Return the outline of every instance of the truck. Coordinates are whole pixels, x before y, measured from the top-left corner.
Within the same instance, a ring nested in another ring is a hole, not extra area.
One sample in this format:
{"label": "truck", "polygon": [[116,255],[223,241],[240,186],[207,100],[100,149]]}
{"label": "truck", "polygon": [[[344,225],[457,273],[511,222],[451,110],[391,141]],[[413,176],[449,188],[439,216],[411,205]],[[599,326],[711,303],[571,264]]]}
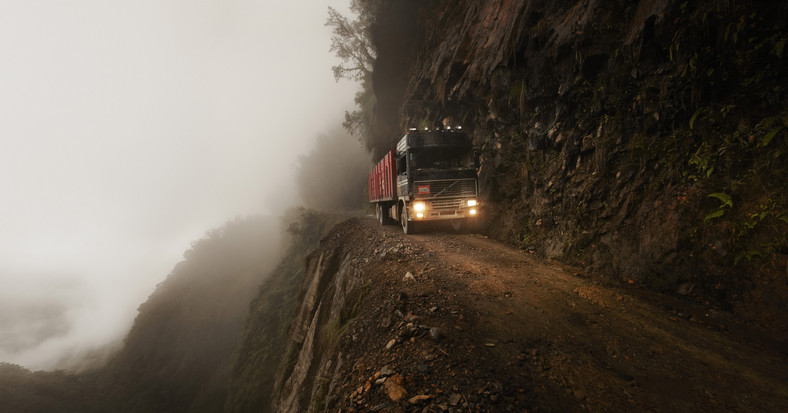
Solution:
{"label": "truck", "polygon": [[455,230],[465,226],[473,227],[480,216],[479,189],[477,173],[478,160],[471,141],[467,134],[458,127],[454,128],[416,130],[412,128],[399,140],[395,148],[386,153],[369,174],[369,201],[374,204],[377,219],[384,225],[399,223],[405,234],[412,234],[423,228],[424,224],[431,221],[449,221]]}

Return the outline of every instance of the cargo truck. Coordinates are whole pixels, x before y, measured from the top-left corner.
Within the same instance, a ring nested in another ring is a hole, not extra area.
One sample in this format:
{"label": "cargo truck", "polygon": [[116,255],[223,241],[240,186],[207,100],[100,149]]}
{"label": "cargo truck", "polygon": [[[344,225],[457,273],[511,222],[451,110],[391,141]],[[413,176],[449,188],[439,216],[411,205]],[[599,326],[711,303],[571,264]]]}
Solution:
{"label": "cargo truck", "polygon": [[369,201],[375,205],[377,219],[384,225],[399,223],[406,234],[416,233],[428,221],[449,221],[455,229],[465,226],[473,226],[480,215],[477,172],[478,161],[470,138],[460,128],[450,129],[422,130],[410,129],[398,142],[395,149],[390,150],[369,174]]}

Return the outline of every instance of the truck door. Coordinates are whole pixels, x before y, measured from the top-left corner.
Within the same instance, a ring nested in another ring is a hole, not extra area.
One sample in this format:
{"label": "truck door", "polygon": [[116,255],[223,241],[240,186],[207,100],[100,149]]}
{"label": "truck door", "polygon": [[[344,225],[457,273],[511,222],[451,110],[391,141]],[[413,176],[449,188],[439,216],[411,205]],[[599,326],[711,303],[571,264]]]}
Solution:
{"label": "truck door", "polygon": [[397,173],[397,192],[399,197],[407,196],[408,192],[408,184],[406,152],[402,153],[397,155],[396,163]]}

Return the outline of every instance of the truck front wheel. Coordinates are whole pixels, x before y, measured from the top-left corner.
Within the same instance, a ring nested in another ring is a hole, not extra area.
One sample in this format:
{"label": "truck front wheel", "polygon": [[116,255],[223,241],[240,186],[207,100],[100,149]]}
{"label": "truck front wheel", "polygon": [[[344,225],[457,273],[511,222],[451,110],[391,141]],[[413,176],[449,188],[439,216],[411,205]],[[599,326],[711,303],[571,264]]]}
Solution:
{"label": "truck front wheel", "polygon": [[411,221],[409,223],[408,218],[407,207],[404,205],[401,209],[400,222],[402,226],[403,232],[407,235],[416,234],[416,223]]}

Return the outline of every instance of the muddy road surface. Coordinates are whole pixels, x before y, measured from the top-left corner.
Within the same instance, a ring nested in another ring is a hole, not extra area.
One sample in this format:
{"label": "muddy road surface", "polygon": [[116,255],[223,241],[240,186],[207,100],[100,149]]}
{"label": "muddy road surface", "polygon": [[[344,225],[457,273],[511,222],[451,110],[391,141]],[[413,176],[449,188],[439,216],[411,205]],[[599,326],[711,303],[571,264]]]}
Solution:
{"label": "muddy road surface", "polygon": [[671,412],[705,411],[788,412],[788,349],[782,336],[749,328],[731,315],[685,297],[656,294],[634,285],[605,283],[569,267],[543,260],[477,234],[455,234],[435,227],[435,231],[406,237],[397,226],[380,226],[373,218],[360,218],[341,225],[335,238],[326,242],[352,242],[362,258],[359,263],[366,294],[339,342],[344,361],[340,383],[333,383],[327,399],[329,411],[439,412],[637,411]]}

